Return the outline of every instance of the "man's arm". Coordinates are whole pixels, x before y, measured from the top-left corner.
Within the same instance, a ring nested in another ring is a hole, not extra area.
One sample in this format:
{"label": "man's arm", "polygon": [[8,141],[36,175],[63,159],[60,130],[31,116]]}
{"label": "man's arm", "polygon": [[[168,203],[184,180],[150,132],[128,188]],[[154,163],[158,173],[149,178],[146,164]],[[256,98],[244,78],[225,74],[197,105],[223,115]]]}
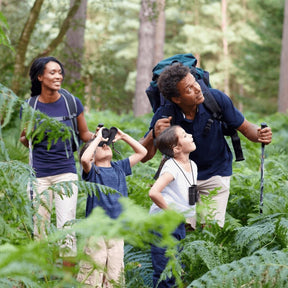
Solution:
{"label": "man's arm", "polygon": [[155,145],[155,141],[158,136],[162,132],[171,125],[170,122],[172,119],[171,115],[170,117],[158,119],[154,126],[145,137],[141,138],[139,141],[147,150],[148,151],[147,155],[140,161],[144,163],[153,158],[157,151],[157,147]]}
{"label": "man's arm", "polygon": [[272,132],[270,127],[268,127],[261,129],[262,128],[258,126],[254,124],[253,124],[246,120],[244,120],[244,122],[236,129],[238,130],[248,139],[253,142],[258,142],[262,143],[266,145],[271,143],[272,139]]}
{"label": "man's arm", "polygon": [[152,128],[149,133],[144,137],[139,140],[140,144],[141,144],[147,149],[147,153],[145,157],[143,158],[142,158],[141,162],[144,163],[148,161],[153,158],[157,151],[157,149],[154,144],[154,142],[153,133]]}

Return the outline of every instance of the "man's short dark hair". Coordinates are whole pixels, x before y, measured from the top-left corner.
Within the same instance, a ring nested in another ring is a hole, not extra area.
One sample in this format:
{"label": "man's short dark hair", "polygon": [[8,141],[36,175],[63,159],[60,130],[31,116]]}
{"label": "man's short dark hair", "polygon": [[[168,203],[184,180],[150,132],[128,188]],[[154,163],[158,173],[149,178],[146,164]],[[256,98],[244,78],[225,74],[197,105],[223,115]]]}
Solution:
{"label": "man's short dark hair", "polygon": [[190,71],[189,67],[185,66],[181,63],[176,63],[172,65],[167,67],[160,75],[157,81],[157,84],[160,91],[165,98],[170,101],[172,97],[180,97],[180,95],[179,91],[177,87],[177,84],[190,73]]}

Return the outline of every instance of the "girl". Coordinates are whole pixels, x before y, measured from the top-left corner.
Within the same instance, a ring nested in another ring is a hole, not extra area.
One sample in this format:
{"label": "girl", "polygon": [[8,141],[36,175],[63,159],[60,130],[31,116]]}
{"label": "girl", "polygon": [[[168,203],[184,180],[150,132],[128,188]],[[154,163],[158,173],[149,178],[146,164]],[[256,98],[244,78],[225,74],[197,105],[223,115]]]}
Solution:
{"label": "girl", "polygon": [[[187,219],[195,215],[195,204],[197,200],[196,184],[197,176],[197,167],[195,163],[189,159],[189,154],[194,151],[196,147],[191,134],[187,134],[182,127],[176,125],[165,129],[156,139],[157,147],[161,153],[169,157],[163,166],[159,177],[150,190],[149,195],[153,202],[150,210],[150,214],[158,213],[163,210],[172,209],[184,214]],[[175,277],[167,278],[158,283],[161,274],[165,268],[169,259],[165,255],[166,249],[161,247],[157,247],[151,244],[151,249],[152,263],[154,271],[153,276],[153,287],[174,287],[175,283]],[[184,222],[178,226],[172,235],[179,241],[185,238],[186,234]]]}

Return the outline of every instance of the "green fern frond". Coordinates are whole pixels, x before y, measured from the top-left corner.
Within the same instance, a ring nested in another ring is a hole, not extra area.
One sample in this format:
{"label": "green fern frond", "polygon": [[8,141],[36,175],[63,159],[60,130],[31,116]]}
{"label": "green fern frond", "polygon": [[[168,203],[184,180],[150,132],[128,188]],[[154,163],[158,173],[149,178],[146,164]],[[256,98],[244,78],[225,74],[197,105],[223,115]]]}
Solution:
{"label": "green fern frond", "polygon": [[71,128],[59,121],[53,118],[51,118],[45,114],[33,109],[27,102],[22,102],[22,129],[26,130],[26,139],[32,139],[33,143],[35,144],[39,143],[47,136],[48,145],[47,149],[49,150],[53,142],[55,142],[59,139],[64,142],[67,141],[71,141]]}
{"label": "green fern frond", "polygon": [[14,92],[0,83],[0,153],[4,155],[6,161],[9,161],[10,159],[6,149],[2,133],[2,129],[8,124],[11,118],[14,111],[14,107],[15,107],[18,101],[18,97],[14,94]]}
{"label": "green fern frond", "polygon": [[191,258],[194,257],[199,257],[207,267],[210,270],[222,263],[226,263],[223,260],[223,252],[225,253],[227,248],[226,248],[222,246],[222,247],[211,242],[203,241],[193,241],[195,242],[188,243],[185,245],[185,249],[182,251],[188,256],[189,254]]}
{"label": "green fern frond", "polygon": [[18,101],[18,98],[14,92],[10,89],[0,83],[0,124],[2,127],[2,128],[6,126],[9,122],[11,118],[14,108]]}
{"label": "green fern frond", "polygon": [[140,250],[128,244],[129,245],[125,245],[125,251],[124,256],[126,279],[130,279],[129,283],[126,283],[127,287],[132,287],[130,288],[139,287],[153,287],[152,279],[153,269],[151,259],[151,253],[150,249],[146,250]]}
{"label": "green fern frond", "polygon": [[235,236],[235,244],[239,249],[243,250],[243,249],[247,250],[248,255],[252,254],[253,252],[266,246],[267,245],[272,245],[275,235],[276,225],[276,221],[271,220],[264,223],[257,223],[251,226],[247,226],[239,228]]}
{"label": "green fern frond", "polygon": [[193,281],[187,288],[206,288],[211,288],[234,288],[247,287],[252,288],[267,287],[280,288],[287,287],[288,281],[288,270],[287,261],[288,253],[281,251],[268,251],[263,249],[249,257],[246,257],[228,264],[221,265],[208,272],[200,278]]}
{"label": "green fern frond", "polygon": [[278,242],[281,244],[281,248],[287,248],[288,246],[288,219],[286,218],[282,218],[277,222],[276,229],[276,234]]}

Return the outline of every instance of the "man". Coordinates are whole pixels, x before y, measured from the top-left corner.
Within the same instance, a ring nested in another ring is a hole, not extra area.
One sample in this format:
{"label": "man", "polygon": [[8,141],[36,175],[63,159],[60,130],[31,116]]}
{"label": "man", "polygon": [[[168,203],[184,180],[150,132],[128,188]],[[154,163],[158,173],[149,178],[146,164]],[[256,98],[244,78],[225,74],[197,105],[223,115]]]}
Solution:
{"label": "man", "polygon": [[[192,134],[197,148],[195,151],[190,154],[190,159],[194,161],[198,167],[197,191],[201,194],[208,194],[217,187],[217,195],[212,197],[215,201],[216,205],[214,218],[218,223],[220,227],[224,227],[226,209],[229,196],[230,184],[230,180],[232,173],[232,154],[226,141],[219,121],[214,121],[208,135],[204,135],[203,131],[211,115],[203,104],[204,97],[200,87],[195,78],[191,73],[189,68],[179,63],[177,63],[166,68],[160,75],[157,82],[158,87],[163,96],[172,103],[171,105],[161,106],[156,111],[150,124],[150,131],[139,142],[147,148],[148,154],[141,162],[146,162],[154,156],[157,150],[154,139],[165,129],[171,125],[180,125],[187,133]],[[213,95],[221,109],[223,114],[223,120],[231,126],[239,131],[252,142],[259,142],[265,144],[269,144],[272,139],[272,133],[270,127],[262,128],[247,121],[244,117],[234,106],[230,98],[221,91],[214,89],[209,89]]]}

